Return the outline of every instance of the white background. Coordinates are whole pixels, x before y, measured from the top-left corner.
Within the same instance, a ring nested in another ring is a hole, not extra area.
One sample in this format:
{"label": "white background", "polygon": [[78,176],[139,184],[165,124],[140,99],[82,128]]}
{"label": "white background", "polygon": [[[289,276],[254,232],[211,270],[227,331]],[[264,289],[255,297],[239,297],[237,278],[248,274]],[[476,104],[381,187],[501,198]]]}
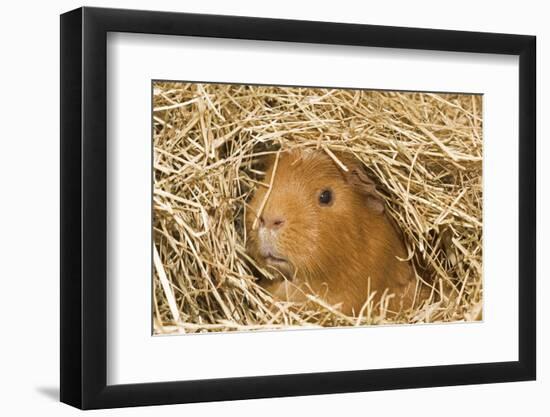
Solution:
{"label": "white background", "polygon": [[[82,5],[72,1],[59,1],[54,4],[22,2],[5,4],[2,11],[1,38],[3,87],[0,116],[3,129],[0,156],[0,175],[3,194],[0,208],[2,300],[0,304],[3,332],[0,348],[1,394],[0,410],[6,415],[20,415],[40,412],[47,415],[73,415],[77,411],[58,403],[58,347],[59,200],[58,93],[59,88],[58,13]],[[550,148],[541,139],[548,134],[548,122],[543,120],[543,112],[547,107],[550,90],[539,76],[548,68],[550,31],[542,1],[494,2],[461,1],[456,3],[395,1],[374,3],[345,1],[320,3],[290,1],[264,2],[234,0],[230,2],[204,0],[200,2],[163,1],[150,2],[136,1],[88,1],[88,5],[212,13],[249,15],[363,23],[534,34],[538,36],[538,124],[539,260],[548,258],[550,222],[539,214],[550,209],[549,191],[542,186],[550,179],[550,168],[541,165],[550,155]],[[549,265],[539,261],[538,310],[539,361],[537,382],[365,393],[294,398],[102,411],[94,414],[159,415],[273,415],[307,413],[327,416],[349,412],[374,415],[382,413],[416,415],[547,415],[549,407],[546,394],[550,389],[550,368],[547,357],[550,340],[550,306],[542,302],[550,287],[546,279],[550,271]]]}
{"label": "white background", "polygon": [[[118,384],[313,372],[507,361],[517,361],[518,210],[517,203],[518,163],[518,58],[512,56],[393,50],[376,48],[329,46],[234,40],[214,40],[129,34],[113,34],[108,37],[108,232],[108,384]],[[150,338],[151,314],[148,306],[151,299],[151,243],[150,168],[151,148],[150,125],[150,84],[152,78],[200,80],[349,87],[370,87],[427,91],[459,91],[483,94],[484,163],[483,240],[484,311],[482,323],[377,327],[297,331],[195,335]],[[201,361],[175,360],[192,357],[215,358],[222,352],[226,359],[207,367]],[[237,55],[239,64],[219,68],[218,62],[230,62]],[[502,224],[509,226],[508,239],[502,239]]]}

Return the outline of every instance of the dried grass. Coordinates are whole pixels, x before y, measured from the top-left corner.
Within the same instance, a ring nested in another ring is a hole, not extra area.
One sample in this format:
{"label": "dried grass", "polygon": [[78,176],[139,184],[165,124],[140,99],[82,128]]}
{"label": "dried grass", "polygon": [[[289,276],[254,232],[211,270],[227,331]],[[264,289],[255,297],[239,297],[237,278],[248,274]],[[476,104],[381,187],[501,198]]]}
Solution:
{"label": "dried grass", "polygon": [[[330,326],[348,326],[397,323],[420,323],[480,320],[482,307],[482,140],[481,96],[470,95],[367,91],[335,89],[155,82],[153,86],[154,196],[154,330],[156,334]],[[245,250],[246,235],[243,219],[247,199],[262,179],[256,165],[259,156],[278,150],[298,147],[350,152],[365,163],[386,197],[390,213],[404,233],[419,282],[429,287],[429,298],[415,309],[390,317],[383,307],[368,301],[358,317],[349,317],[312,295],[307,306],[276,302],[257,283],[254,274],[270,274],[266,271],[257,271]]]}

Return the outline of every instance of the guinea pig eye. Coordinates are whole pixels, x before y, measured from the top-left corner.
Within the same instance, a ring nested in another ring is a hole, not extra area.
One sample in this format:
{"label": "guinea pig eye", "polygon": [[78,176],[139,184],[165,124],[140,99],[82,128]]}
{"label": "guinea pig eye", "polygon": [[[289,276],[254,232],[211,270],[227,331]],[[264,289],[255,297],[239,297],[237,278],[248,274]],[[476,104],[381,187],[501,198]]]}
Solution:
{"label": "guinea pig eye", "polygon": [[332,191],[328,189],[326,189],[321,192],[319,196],[319,203],[322,205],[327,205],[331,204],[333,198]]}

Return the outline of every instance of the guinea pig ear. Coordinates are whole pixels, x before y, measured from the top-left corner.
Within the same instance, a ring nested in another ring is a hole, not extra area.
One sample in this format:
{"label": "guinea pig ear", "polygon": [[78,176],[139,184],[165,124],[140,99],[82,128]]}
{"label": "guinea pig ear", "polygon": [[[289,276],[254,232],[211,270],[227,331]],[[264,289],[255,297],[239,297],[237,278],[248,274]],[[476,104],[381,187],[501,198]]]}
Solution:
{"label": "guinea pig ear", "polygon": [[348,171],[343,173],[348,184],[352,185],[354,187],[366,197],[367,206],[375,212],[380,214],[384,212],[384,201],[377,191],[375,182],[371,179],[362,167],[355,164],[347,164]]}

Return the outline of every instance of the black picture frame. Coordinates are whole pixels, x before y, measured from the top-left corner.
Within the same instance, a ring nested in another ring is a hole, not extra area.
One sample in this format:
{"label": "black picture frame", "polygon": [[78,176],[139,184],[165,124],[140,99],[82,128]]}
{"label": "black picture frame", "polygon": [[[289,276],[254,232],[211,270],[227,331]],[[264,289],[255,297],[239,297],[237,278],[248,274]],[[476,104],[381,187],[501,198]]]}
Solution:
{"label": "black picture frame", "polygon": [[[84,7],[61,15],[61,231],[61,352],[60,393],[62,402],[84,409],[103,408],[351,392],[532,380],[536,378],[536,118],[536,38],[532,36],[288,20],[146,11],[93,8]],[[106,38],[108,32],[120,32],[276,41],[516,55],[519,59],[519,322],[519,361],[387,369],[248,377],[107,386],[106,299],[107,192],[106,93]]]}

